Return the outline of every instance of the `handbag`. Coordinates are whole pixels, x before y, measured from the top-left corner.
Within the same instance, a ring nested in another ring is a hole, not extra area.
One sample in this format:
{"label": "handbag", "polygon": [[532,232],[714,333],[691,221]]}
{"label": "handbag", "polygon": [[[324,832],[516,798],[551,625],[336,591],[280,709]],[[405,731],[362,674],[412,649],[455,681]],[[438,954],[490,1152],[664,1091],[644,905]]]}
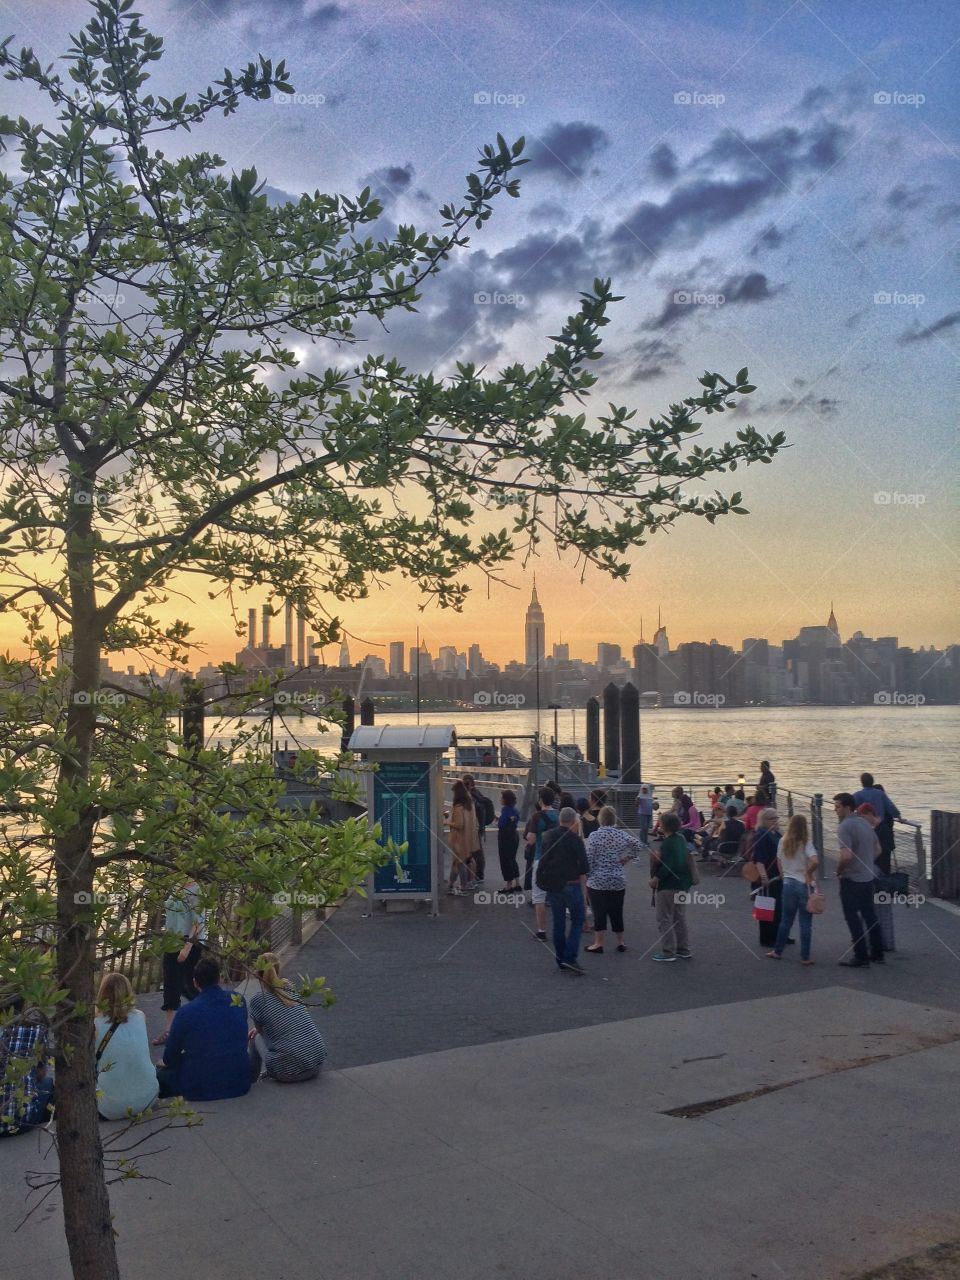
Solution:
{"label": "handbag", "polygon": [[761,874],[759,868],[756,863],[749,861],[743,864],[740,869],[741,876],[751,884],[758,884],[761,879]]}
{"label": "handbag", "polygon": [[826,896],[819,888],[814,887],[810,889],[805,907],[806,911],[811,914],[821,914],[825,911],[826,903]]}
{"label": "handbag", "polygon": [[775,920],[776,906],[776,900],[774,897],[761,894],[757,894],[754,898],[753,913],[753,918],[758,921],[771,923]]}

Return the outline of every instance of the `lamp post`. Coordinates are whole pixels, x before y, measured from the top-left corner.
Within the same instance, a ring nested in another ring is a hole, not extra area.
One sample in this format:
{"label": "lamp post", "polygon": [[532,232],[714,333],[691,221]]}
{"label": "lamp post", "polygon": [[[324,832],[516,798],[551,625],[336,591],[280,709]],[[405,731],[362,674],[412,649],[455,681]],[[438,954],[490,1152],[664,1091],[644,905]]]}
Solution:
{"label": "lamp post", "polygon": [[554,714],[554,735],[553,739],[554,757],[554,783],[559,790],[559,771],[558,712],[560,708],[560,704],[553,702],[548,705],[548,709],[553,710]]}

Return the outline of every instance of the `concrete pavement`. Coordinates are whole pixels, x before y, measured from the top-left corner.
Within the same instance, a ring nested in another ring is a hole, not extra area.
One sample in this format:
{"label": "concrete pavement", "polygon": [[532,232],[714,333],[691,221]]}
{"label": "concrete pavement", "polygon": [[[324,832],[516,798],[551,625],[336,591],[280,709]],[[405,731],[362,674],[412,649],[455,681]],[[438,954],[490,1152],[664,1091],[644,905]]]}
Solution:
{"label": "concrete pavement", "polygon": [[[528,1279],[571,1280],[593,1274],[628,1280],[844,1280],[960,1236],[956,1154],[960,1129],[954,1098],[960,1059],[960,920],[927,907],[898,912],[898,951],[884,968],[849,972],[834,964],[847,942],[831,886],[828,913],[814,923],[814,969],[762,957],[740,879],[727,881],[727,902],[692,910],[694,961],[660,967],[642,956],[656,942],[649,899],[638,876],[628,890],[628,953],[585,958],[591,967],[584,979],[560,975],[531,933],[530,910],[451,899],[442,918],[384,914],[354,898],[287,968],[326,975],[339,1001],[318,1017],[332,1054],[321,1080],[300,1086],[258,1085],[247,1099],[206,1105],[200,1128],[164,1135],[142,1168],[169,1182],[129,1182],[112,1192],[125,1280],[156,1280],[183,1273],[222,1280],[268,1275],[277,1280]],[[24,1137],[0,1142],[0,1278],[66,1280],[69,1270],[56,1197],[14,1235],[26,1202],[23,1170],[53,1167],[46,1141]],[[704,880],[703,893],[720,893],[719,882]]]}

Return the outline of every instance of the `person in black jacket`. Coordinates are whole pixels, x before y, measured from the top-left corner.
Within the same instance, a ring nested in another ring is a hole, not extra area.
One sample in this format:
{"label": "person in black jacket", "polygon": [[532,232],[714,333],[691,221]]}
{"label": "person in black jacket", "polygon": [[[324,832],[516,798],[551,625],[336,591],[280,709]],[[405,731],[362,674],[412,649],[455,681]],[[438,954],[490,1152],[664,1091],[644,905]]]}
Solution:
{"label": "person in black jacket", "polygon": [[[581,975],[585,972],[577,963],[585,915],[585,891],[589,865],[583,839],[577,834],[578,816],[572,806],[560,809],[557,827],[545,833],[537,873],[537,885],[545,891],[553,917],[554,949],[559,970]],[[571,919],[569,934],[565,925],[568,911]]]}
{"label": "person in black jacket", "polygon": [[466,774],[462,780],[473,800],[477,822],[479,843],[477,849],[473,853],[473,862],[477,885],[482,886],[484,882],[485,870],[485,828],[494,821],[495,813],[493,802],[479,790],[472,775]]}

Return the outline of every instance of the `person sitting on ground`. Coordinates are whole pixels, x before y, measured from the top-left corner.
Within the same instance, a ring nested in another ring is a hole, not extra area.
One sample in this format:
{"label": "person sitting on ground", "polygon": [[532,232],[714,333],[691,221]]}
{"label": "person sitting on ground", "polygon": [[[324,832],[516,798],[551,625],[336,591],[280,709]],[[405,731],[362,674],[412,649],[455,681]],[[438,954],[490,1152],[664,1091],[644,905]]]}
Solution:
{"label": "person sitting on ground", "polygon": [[158,1078],[151,1058],[144,1013],[136,1008],[132,987],[125,974],[107,973],[101,981],[96,1001],[95,1036],[97,1067],[97,1108],[101,1118],[108,1120],[119,1120],[130,1114],[138,1114],[150,1108],[158,1097]]}
{"label": "person sitting on ground", "polygon": [[248,1054],[247,1007],[244,998],[221,987],[219,962],[208,954],[197,963],[193,979],[198,994],[191,1003],[182,1007],[175,1015],[157,1072],[160,1097],[181,1096],[190,1101],[208,1101],[244,1096],[250,1089],[250,1071]]}
{"label": "person sitting on ground", "polygon": [[24,1006],[22,998],[16,997],[8,1011],[13,1013],[13,1019],[0,1028],[0,1137],[31,1131],[47,1123],[51,1114],[54,1097],[53,1083],[48,1074],[48,1060],[52,1052],[52,1039],[45,1015],[38,1009]]}
{"label": "person sitting on ground", "polygon": [[250,999],[250,1014],[253,1025],[248,1037],[251,1083],[265,1076],[280,1083],[294,1083],[310,1080],[318,1075],[327,1052],[323,1039],[311,1016],[290,985],[280,975],[280,963],[275,953],[269,952],[261,956],[256,967],[263,988]]}

